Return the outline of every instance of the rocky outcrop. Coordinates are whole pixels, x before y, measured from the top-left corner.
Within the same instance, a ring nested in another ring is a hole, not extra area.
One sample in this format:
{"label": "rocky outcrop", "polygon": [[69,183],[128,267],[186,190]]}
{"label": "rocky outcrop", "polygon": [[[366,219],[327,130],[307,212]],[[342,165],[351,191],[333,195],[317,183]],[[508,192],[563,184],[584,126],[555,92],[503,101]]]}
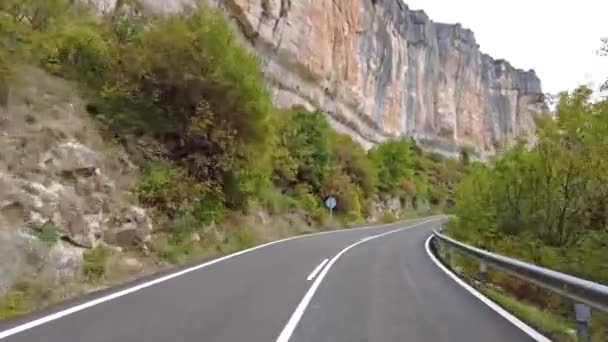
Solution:
{"label": "rocky outcrop", "polygon": [[[530,134],[534,128],[534,117],[543,111],[541,84],[534,72],[516,69],[504,60],[496,60],[481,52],[472,32],[458,24],[452,25],[432,22],[423,11],[412,11],[400,0],[209,0],[213,5],[223,8],[234,21],[245,42],[261,57],[270,88],[277,104],[283,107],[300,104],[326,112],[335,129],[349,134],[365,145],[405,135],[413,137],[424,146],[446,153],[458,151],[458,146],[471,146],[480,154],[493,152],[495,147],[511,140],[516,136]],[[193,0],[142,0],[149,10],[171,13],[193,4]]]}
{"label": "rocky outcrop", "polygon": [[0,107],[0,218],[0,287],[0,296],[15,279],[31,273],[37,275],[39,281],[54,283],[79,275],[83,251],[103,243],[141,247],[152,232],[152,223],[145,210],[132,205],[129,192],[139,174],[121,147],[104,143],[94,120],[86,113],[82,102],[71,84],[34,68],[25,68],[19,75],[11,91],[7,107]]}

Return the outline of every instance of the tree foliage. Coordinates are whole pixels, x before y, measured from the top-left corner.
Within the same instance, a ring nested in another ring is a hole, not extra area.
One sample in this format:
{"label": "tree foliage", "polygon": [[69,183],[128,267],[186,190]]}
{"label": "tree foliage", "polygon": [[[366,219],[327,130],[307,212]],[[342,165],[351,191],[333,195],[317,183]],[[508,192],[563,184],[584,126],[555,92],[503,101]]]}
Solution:
{"label": "tree foliage", "polygon": [[[555,249],[561,255],[560,259],[546,260],[548,266],[564,269],[592,279],[608,280],[596,272],[583,273],[582,269],[569,269],[583,254],[592,265],[598,267],[608,261],[604,256],[600,258],[588,248],[590,244],[601,249],[600,237],[608,238],[608,111],[607,101],[596,103],[589,102],[591,91],[585,87],[568,94],[563,94],[558,104],[555,118],[545,117],[538,120],[537,141],[533,146],[521,142],[498,158],[489,166],[479,166],[472,171],[458,187],[456,205],[454,211],[459,218],[453,229],[453,233],[481,245],[495,247],[510,237],[517,237],[518,241],[533,241],[549,250]],[[531,254],[521,253],[523,258],[542,259],[543,248],[539,248]]]}
{"label": "tree foliage", "polygon": [[[572,92],[562,94],[556,108],[555,117],[541,117],[537,123],[536,142],[532,145],[520,142],[487,165],[472,165],[468,174],[458,186],[456,192],[456,203],[453,209],[457,219],[450,224],[449,231],[456,238],[484,248],[597,282],[608,283],[608,255],[607,251],[608,227],[608,101],[590,102],[591,91],[584,87]],[[546,308],[550,308],[569,317],[571,313],[571,303],[561,297],[542,290],[527,282],[496,272],[490,272],[490,281],[518,297]],[[598,340],[606,340],[606,318],[596,316],[592,325]]]}
{"label": "tree foliage", "polygon": [[149,29],[144,30],[119,50],[119,63],[113,66],[112,75],[122,75],[116,79],[111,79],[107,86],[121,91],[111,95],[121,96],[152,118],[146,122],[155,121],[159,124],[153,128],[158,138],[169,146],[169,158],[181,161],[196,180],[221,188],[228,205],[237,207],[246,203],[247,198],[255,191],[256,183],[265,178],[270,169],[266,167],[269,139],[273,134],[270,122],[271,107],[268,93],[264,85],[258,59],[240,47],[220,13],[203,6],[198,11],[162,19]]}
{"label": "tree foliage", "polygon": [[412,148],[408,140],[404,139],[396,141],[391,141],[378,145],[370,151],[370,157],[378,167],[378,188],[381,192],[394,194],[397,195],[401,194],[401,190],[399,186],[405,178],[413,177],[413,155]]}
{"label": "tree foliage", "polygon": [[279,148],[286,152],[284,158],[277,158],[277,162],[284,164],[284,168],[278,167],[275,174],[279,183],[285,183],[292,182],[309,184],[315,192],[320,192],[323,180],[329,175],[332,151],[331,140],[334,133],[321,112],[310,112],[301,107],[294,107],[293,109],[282,112],[279,126],[278,139]]}

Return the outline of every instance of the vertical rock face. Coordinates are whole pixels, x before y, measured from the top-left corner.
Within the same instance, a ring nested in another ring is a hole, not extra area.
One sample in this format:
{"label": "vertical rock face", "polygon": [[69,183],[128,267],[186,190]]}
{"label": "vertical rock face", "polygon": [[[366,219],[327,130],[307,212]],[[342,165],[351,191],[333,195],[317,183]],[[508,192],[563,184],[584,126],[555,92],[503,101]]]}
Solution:
{"label": "vertical rock face", "polygon": [[[365,145],[405,135],[413,137],[424,146],[448,153],[457,151],[460,146],[471,146],[480,154],[492,153],[496,144],[507,142],[517,136],[531,133],[534,128],[533,117],[541,113],[544,108],[540,81],[533,72],[516,69],[504,60],[496,60],[480,51],[472,32],[459,26],[432,22],[424,12],[411,10],[400,0],[212,0],[211,4],[224,9],[235,21],[246,42],[260,57],[276,104],[283,107],[299,104],[326,112],[335,129],[349,134]],[[143,0],[157,10],[174,11],[192,2],[185,0]]]}

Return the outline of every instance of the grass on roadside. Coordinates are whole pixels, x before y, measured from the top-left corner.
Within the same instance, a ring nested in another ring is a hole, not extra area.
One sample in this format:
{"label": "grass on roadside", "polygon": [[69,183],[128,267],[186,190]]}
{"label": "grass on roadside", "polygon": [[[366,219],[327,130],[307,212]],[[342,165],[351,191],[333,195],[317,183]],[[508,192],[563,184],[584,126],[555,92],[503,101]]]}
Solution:
{"label": "grass on roadside", "polygon": [[482,287],[478,290],[514,315],[546,335],[554,341],[558,342],[563,341],[570,341],[574,342],[577,340],[573,332],[574,327],[565,318],[527,303],[520,301],[513,297],[488,287]]}
{"label": "grass on roadside", "polygon": [[13,285],[7,294],[3,296],[0,296],[0,320],[6,319],[22,315],[36,309],[40,304],[48,301],[51,297],[51,288],[32,279],[22,279],[13,284]]}
{"label": "grass on roadside", "polygon": [[97,282],[103,279],[106,273],[107,269],[107,265],[106,265],[109,254],[109,250],[102,246],[98,246],[85,252],[83,255],[84,262],[83,265],[83,273],[86,279],[91,282]]}

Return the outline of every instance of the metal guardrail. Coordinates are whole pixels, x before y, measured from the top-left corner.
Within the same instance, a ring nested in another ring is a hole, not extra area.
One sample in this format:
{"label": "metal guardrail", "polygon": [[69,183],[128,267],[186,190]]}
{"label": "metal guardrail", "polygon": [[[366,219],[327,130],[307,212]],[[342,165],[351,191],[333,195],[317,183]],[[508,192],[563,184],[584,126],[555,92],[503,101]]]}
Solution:
{"label": "metal guardrail", "polygon": [[533,283],[537,285],[558,293],[575,301],[584,303],[597,309],[608,312],[608,286],[603,285],[555,271],[496,254],[477,248],[467,245],[435,231],[434,236],[449,247],[454,248],[479,260],[487,263],[509,273],[514,276]]}
{"label": "metal guardrail", "polygon": [[[514,276],[530,282],[571,299],[576,302],[576,315],[579,326],[579,336],[583,341],[588,340],[587,324],[590,318],[590,307],[603,311],[608,312],[608,286],[596,283],[559,272],[479,249],[460,242],[443,234],[436,230],[432,242],[442,242],[448,250],[453,249],[468,255],[480,261],[480,268],[484,273],[488,264]],[[587,335],[586,338],[580,334]]]}

